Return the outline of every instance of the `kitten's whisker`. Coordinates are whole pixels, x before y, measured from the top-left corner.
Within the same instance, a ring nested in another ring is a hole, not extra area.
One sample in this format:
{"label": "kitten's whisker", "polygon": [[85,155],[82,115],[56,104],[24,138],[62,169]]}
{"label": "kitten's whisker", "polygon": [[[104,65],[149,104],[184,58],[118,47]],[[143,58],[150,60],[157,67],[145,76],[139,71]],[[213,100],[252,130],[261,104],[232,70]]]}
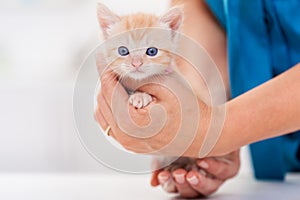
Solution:
{"label": "kitten's whisker", "polygon": [[115,70],[120,68],[120,66],[110,66],[110,69]]}
{"label": "kitten's whisker", "polygon": [[124,64],[120,65],[109,65],[109,67],[116,67],[114,66],[119,67],[123,67],[121,66],[129,67],[133,67],[131,65],[127,64],[122,63]]}
{"label": "kitten's whisker", "polygon": [[154,80],[156,80],[157,82],[161,82],[162,78],[162,75],[160,74],[156,74],[153,76]]}

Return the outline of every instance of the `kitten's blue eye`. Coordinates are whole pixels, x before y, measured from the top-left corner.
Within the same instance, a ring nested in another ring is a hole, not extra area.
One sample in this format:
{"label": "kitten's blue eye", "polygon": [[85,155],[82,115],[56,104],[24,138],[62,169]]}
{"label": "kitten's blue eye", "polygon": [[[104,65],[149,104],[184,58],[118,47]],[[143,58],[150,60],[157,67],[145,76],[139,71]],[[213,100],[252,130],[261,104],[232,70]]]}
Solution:
{"label": "kitten's blue eye", "polygon": [[146,50],[146,54],[149,56],[153,56],[157,55],[158,51],[158,49],[154,47],[151,47]]}
{"label": "kitten's blue eye", "polygon": [[127,47],[123,46],[122,46],[118,48],[118,53],[122,56],[127,56],[129,53],[129,51]]}

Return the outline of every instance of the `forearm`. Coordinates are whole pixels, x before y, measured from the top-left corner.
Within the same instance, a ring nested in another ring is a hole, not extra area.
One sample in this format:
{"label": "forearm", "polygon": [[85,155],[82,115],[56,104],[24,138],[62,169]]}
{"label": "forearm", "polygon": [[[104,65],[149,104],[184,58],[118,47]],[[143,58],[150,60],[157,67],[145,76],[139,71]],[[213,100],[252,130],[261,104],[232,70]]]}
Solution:
{"label": "forearm", "polygon": [[227,55],[226,36],[225,32],[219,24],[209,9],[204,0],[172,0],[171,3],[172,6],[176,6],[183,5],[184,13],[184,21],[181,30],[181,32],[191,38],[202,46],[209,54],[216,64],[222,76],[227,93],[228,95],[229,93],[228,68]]}
{"label": "forearm", "polygon": [[286,134],[300,129],[300,63],[294,67],[277,77],[230,101],[226,105],[227,113],[224,128],[218,141],[214,149],[210,154],[217,155],[224,154],[245,145],[258,141]]}

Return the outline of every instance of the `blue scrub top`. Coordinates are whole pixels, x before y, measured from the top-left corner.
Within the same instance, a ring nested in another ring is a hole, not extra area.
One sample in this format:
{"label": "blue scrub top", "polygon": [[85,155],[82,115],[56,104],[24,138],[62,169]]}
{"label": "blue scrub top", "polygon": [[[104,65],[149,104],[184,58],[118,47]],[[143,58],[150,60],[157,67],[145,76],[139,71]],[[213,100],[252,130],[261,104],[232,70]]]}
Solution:
{"label": "blue scrub top", "polygon": [[[227,33],[228,45],[229,69],[231,92],[233,98],[269,80],[300,62],[300,0],[206,0],[207,4]],[[300,132],[287,135],[267,140],[250,145],[251,154],[256,178],[261,179],[272,179],[283,180],[287,171],[300,171],[300,155],[299,151],[300,139]]]}

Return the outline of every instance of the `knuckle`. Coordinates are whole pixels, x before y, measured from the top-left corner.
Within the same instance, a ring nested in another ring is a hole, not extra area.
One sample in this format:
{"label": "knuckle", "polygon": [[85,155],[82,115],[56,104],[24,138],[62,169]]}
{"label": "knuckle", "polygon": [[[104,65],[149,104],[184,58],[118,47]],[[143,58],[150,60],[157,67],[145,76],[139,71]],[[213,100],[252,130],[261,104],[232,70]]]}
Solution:
{"label": "knuckle", "polygon": [[102,81],[105,82],[110,78],[108,77],[110,77],[108,72],[109,71],[106,70],[102,71],[102,74],[100,76],[101,83]]}
{"label": "knuckle", "polygon": [[102,95],[105,95],[107,93],[107,89],[109,86],[109,85],[108,81],[103,81],[101,84],[101,91]]}
{"label": "knuckle", "polygon": [[218,173],[216,174],[218,178],[219,177],[222,178],[230,176],[231,173],[229,169],[227,168],[229,167],[227,167],[219,169]]}
{"label": "knuckle", "polygon": [[211,184],[206,184],[203,188],[202,193],[203,195],[208,196],[216,192],[221,184],[222,183],[218,184],[214,184],[210,183]]}
{"label": "knuckle", "polygon": [[168,182],[164,184],[162,184],[162,186],[163,190],[168,193],[177,193],[178,192],[176,186],[173,182]]}
{"label": "knuckle", "polygon": [[123,140],[118,139],[118,141],[123,147],[124,148],[128,151],[129,151],[137,153],[144,153],[145,150],[139,146],[141,145],[139,144],[138,144],[135,142],[129,139]]}
{"label": "knuckle", "polygon": [[203,195],[207,196],[211,195],[217,191],[218,190],[217,186],[216,188],[211,188],[207,189],[204,193],[203,191]]}
{"label": "knuckle", "polygon": [[134,152],[138,153],[135,148],[134,148],[131,146],[127,144],[125,144],[122,142],[120,142],[123,147],[124,148],[128,151]]}
{"label": "knuckle", "polygon": [[119,139],[118,140],[118,141],[126,150],[133,151],[134,149],[132,146],[130,141],[129,140]]}
{"label": "knuckle", "polygon": [[101,109],[101,104],[102,106],[104,102],[103,95],[102,91],[98,93],[97,100],[97,105],[98,103],[97,108],[97,109]]}
{"label": "knuckle", "polygon": [[239,172],[239,168],[235,169],[231,172],[228,174],[227,178],[231,178],[235,177],[238,173]]}
{"label": "knuckle", "polygon": [[213,175],[218,176],[216,177],[222,176],[227,173],[227,171],[226,167],[220,165],[216,165],[218,166],[215,166],[214,170],[212,170]]}

